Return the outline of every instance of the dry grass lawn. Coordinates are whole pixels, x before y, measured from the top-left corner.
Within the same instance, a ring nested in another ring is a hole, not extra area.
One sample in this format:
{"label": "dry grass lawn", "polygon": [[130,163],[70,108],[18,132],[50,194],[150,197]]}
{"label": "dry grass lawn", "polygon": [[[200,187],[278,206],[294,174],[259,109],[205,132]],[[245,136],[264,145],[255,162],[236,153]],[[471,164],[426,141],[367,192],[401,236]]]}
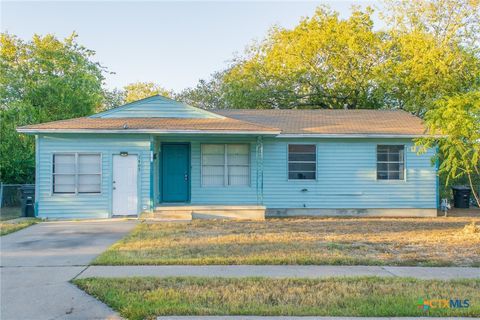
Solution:
{"label": "dry grass lawn", "polygon": [[350,218],[300,219],[270,219],[261,222],[245,221],[214,221],[198,220],[187,223],[141,223],[125,238],[115,244],[95,260],[93,264],[120,265],[148,264],[153,265],[176,264],[335,264],[354,265],[383,265],[480,266],[480,233],[477,227],[472,228],[471,223],[480,224],[480,218]]}
{"label": "dry grass lawn", "polygon": [[39,222],[39,220],[35,218],[26,218],[24,219],[19,219],[3,221],[0,222],[0,236],[1,236],[12,233],[30,226]]}
{"label": "dry grass lawn", "polygon": [[[430,281],[399,278],[363,278],[354,278],[304,279],[225,278],[95,278],[77,280],[73,282],[84,290],[107,304],[128,319],[153,319],[161,315],[256,315],[365,316],[378,316],[386,317],[395,316],[480,316],[480,280]],[[426,312],[419,308],[420,299],[469,299],[470,308],[433,308]]]}

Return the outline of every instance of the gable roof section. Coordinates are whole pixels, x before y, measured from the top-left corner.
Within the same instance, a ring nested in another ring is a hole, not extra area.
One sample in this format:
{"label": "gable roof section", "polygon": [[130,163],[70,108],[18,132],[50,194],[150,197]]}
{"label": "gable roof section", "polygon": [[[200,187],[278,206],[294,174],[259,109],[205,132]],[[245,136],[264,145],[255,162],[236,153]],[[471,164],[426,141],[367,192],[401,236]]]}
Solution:
{"label": "gable roof section", "polygon": [[67,133],[91,133],[89,132],[102,133],[209,133],[214,134],[218,133],[225,134],[276,134],[281,133],[279,129],[228,118],[194,118],[190,119],[174,118],[97,118],[83,117],[73,119],[57,121],[21,127],[16,130],[20,132],[29,133],[43,132],[50,133],[64,132]]}
{"label": "gable roof section", "polygon": [[96,114],[90,116],[90,118],[148,118],[152,117],[165,118],[223,118],[223,116],[201,109],[158,95],[156,95],[130,103]]}
{"label": "gable roof section", "polygon": [[226,109],[224,110],[215,110],[215,112],[224,116],[257,124],[280,128],[283,136],[292,135],[307,135],[338,136],[345,135],[358,136],[362,135],[369,136],[402,136],[409,137],[422,136],[426,134],[425,128],[421,119],[407,112],[399,110],[333,110],[327,109],[305,110],[279,110],[267,109],[269,110],[247,109]]}

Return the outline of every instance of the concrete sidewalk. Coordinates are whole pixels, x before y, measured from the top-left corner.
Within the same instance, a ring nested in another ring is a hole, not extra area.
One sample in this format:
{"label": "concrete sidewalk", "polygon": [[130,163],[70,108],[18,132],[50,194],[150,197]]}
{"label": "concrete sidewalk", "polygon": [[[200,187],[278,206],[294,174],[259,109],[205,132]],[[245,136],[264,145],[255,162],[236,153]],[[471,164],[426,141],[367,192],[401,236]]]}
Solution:
{"label": "concrete sidewalk", "polygon": [[436,320],[455,319],[459,320],[461,319],[470,320],[473,318],[461,317],[332,317],[322,316],[318,317],[312,316],[162,316],[155,318],[158,320],[210,320],[208,319],[217,320],[244,320],[242,319],[251,320],[327,320],[331,319],[336,320],[355,320],[359,319],[380,320],[392,320],[396,319],[403,320],[414,320],[421,319]]}
{"label": "concrete sidewalk", "polygon": [[309,278],[357,276],[403,277],[409,277],[421,279],[438,279],[442,280],[468,278],[480,278],[480,268],[462,267],[397,267],[375,266],[308,266],[286,265],[235,265],[221,266],[217,265],[203,266],[175,265],[169,265],[167,266],[91,266],[85,269],[77,278],[100,277],[118,277],[151,276],[158,277],[181,276],[220,277],[266,277],[277,278],[288,277]]}

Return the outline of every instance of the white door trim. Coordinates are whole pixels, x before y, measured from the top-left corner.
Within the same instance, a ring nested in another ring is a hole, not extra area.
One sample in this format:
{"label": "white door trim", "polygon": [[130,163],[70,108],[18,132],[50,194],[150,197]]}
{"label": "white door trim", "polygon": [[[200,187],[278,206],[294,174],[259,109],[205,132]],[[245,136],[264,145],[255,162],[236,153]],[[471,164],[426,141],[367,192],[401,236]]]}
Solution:
{"label": "white door trim", "polygon": [[138,155],[134,154],[130,154],[126,156],[113,155],[112,162],[112,216],[138,215],[138,203],[139,199],[138,192]]}

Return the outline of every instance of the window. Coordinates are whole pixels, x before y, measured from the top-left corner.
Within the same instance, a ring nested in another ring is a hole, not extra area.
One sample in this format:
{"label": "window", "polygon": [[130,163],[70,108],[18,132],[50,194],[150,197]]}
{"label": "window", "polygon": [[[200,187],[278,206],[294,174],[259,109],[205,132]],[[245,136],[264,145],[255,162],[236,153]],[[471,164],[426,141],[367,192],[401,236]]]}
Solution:
{"label": "window", "polygon": [[68,194],[75,193],[75,154],[54,154],[53,159],[53,192],[61,194],[62,193]]}
{"label": "window", "polygon": [[250,182],[250,172],[249,149],[249,144],[204,144],[201,146],[202,168],[202,186],[248,186]]}
{"label": "window", "polygon": [[377,180],[404,180],[404,145],[377,145]]}
{"label": "window", "polygon": [[294,180],[316,180],[316,145],[296,144],[288,145],[288,178]]}
{"label": "window", "polygon": [[58,194],[71,194],[94,193],[101,193],[101,155],[98,153],[59,153],[53,155],[53,193]]}

